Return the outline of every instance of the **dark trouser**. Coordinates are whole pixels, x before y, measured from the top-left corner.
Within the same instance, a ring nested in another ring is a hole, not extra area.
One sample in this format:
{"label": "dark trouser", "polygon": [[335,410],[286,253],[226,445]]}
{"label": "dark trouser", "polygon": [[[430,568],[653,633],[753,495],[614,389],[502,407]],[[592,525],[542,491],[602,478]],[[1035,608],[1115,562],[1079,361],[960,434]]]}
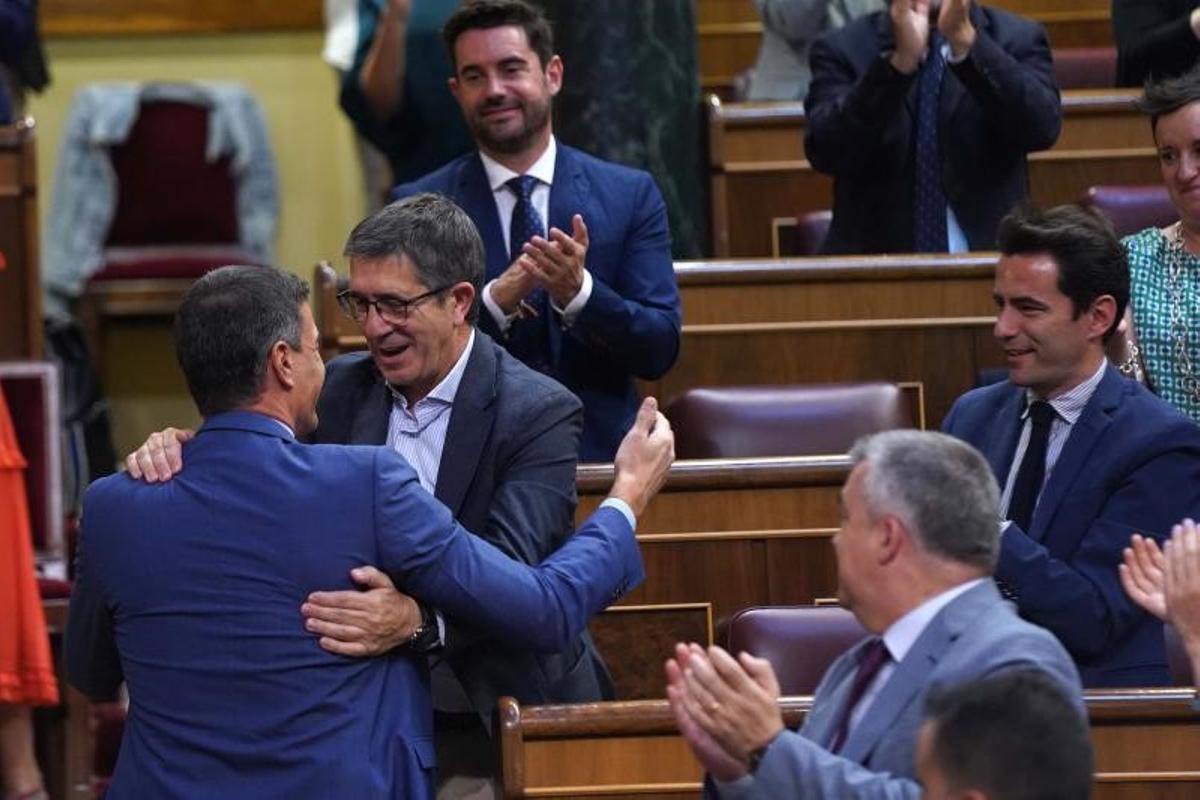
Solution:
{"label": "dark trouser", "polygon": [[474,713],[463,714],[435,712],[434,733],[437,762],[437,800],[497,800],[501,794],[493,785],[493,777],[499,782],[498,759],[493,742],[484,728],[481,719]]}

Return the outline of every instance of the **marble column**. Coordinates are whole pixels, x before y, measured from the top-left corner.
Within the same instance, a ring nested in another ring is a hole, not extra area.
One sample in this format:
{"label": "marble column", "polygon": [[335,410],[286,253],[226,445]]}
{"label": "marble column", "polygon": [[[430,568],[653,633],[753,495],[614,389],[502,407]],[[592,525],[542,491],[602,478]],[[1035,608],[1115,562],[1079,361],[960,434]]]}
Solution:
{"label": "marble column", "polygon": [[564,86],[555,104],[554,131],[563,142],[605,159],[651,171],[667,204],[675,258],[701,258],[708,249],[708,206],[697,54],[694,0],[537,0],[554,24],[555,48],[564,61]]}

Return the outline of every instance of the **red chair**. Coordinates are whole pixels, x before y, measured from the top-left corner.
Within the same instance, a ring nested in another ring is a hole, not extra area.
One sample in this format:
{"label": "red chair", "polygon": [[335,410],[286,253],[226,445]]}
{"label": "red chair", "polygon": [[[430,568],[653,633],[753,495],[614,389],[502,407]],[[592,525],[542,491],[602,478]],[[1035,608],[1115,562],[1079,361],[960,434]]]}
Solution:
{"label": "red chair", "polygon": [[1099,185],[1088,188],[1079,205],[1098,210],[1110,220],[1119,236],[1125,236],[1150,227],[1164,227],[1176,221],[1180,217],[1171,202],[1166,188],[1160,185],[1140,186]]}
{"label": "red chair", "polygon": [[663,410],[676,434],[676,455],[680,458],[713,458],[845,454],[860,436],[889,429],[916,427],[914,413],[902,389],[891,383],[861,383],[853,384],[756,386],[693,388],[674,400]]}
{"label": "red chair", "polygon": [[733,654],[744,651],[767,660],[772,664],[784,695],[811,695],[829,666],[834,660],[868,635],[850,611],[837,606],[782,606],[778,607],[753,607],[737,612],[725,624],[725,647]]}
{"label": "red chair", "polygon": [[118,202],[105,242],[105,264],[90,280],[79,303],[79,315],[98,365],[102,353],[100,333],[104,318],[123,316],[171,316],[185,291],[196,278],[221,265],[257,263],[255,257],[240,244],[236,201],[237,187],[228,155],[210,163],[206,157],[209,108],[182,101],[152,100],[143,102],[126,142],[111,149],[109,155],[117,178]]}

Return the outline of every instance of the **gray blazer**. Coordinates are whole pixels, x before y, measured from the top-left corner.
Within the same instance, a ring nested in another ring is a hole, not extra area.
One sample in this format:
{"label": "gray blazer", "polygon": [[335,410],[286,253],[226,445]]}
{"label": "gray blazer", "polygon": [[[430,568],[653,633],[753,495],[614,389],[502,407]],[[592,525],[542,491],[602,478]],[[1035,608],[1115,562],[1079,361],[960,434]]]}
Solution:
{"label": "gray blazer", "polygon": [[886,0],[755,0],[764,27],[756,64],[750,74],[747,100],[799,100],[804,98],[810,81],[809,52],[812,42],[825,32],[839,28],[852,19],[886,7]]}
{"label": "gray blazer", "polygon": [[933,618],[875,698],[858,724],[852,729],[840,756],[826,750],[854,678],[861,643],[840,657],[829,668],[816,691],[812,708],[798,734],[787,730],[773,741],[752,779],[717,788],[709,781],[710,798],[806,798],[840,800],[847,798],[918,798],[922,791],[915,779],[915,749],[926,695],[933,686],[960,683],[1011,668],[1035,668],[1045,670],[1075,697],[1083,714],[1082,687],[1072,659],[1053,635],[1017,617],[1011,605],[1002,599],[991,579],[955,598]]}

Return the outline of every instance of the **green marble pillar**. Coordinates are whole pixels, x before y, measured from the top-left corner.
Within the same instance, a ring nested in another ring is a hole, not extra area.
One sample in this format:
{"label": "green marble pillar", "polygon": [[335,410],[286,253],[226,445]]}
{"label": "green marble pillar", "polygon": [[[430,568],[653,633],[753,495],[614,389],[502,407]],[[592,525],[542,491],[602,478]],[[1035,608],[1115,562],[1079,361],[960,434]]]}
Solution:
{"label": "green marble pillar", "polygon": [[694,0],[537,0],[554,24],[555,48],[564,61],[564,86],[555,104],[554,131],[562,141],[604,159],[651,171],[664,197],[668,210],[675,259],[703,257],[708,238],[707,190],[696,44]]}

